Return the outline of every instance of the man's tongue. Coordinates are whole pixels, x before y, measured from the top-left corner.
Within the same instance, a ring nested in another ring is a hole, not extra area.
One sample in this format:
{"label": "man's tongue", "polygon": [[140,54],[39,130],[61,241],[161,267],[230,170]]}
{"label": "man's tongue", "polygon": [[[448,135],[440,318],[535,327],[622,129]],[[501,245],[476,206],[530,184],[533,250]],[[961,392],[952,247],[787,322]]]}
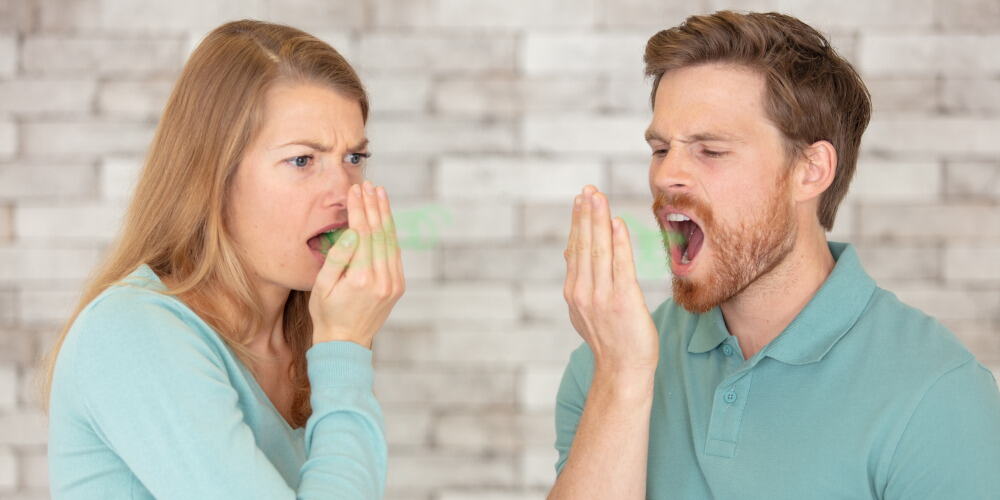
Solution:
{"label": "man's tongue", "polygon": [[700,227],[693,223],[690,223],[693,228],[688,237],[687,256],[689,260],[694,260],[700,250],[704,239],[704,235]]}
{"label": "man's tongue", "polygon": [[700,227],[692,221],[676,222],[671,232],[671,239],[673,244],[677,246],[680,258],[680,264],[687,264],[694,260],[701,248],[704,240],[704,235]]}

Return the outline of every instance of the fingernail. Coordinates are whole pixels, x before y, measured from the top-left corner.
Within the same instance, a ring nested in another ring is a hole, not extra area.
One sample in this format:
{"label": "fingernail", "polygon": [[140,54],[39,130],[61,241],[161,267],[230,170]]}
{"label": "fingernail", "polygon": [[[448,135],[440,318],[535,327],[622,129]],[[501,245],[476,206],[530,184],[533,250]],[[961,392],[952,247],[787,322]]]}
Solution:
{"label": "fingernail", "polygon": [[379,186],[376,191],[377,191],[377,194],[380,199],[386,199],[386,194],[385,190],[383,186]]}
{"label": "fingernail", "polygon": [[352,230],[348,230],[339,238],[339,242],[346,247],[351,247],[356,243],[357,239],[357,232]]}
{"label": "fingernail", "polygon": [[612,220],[613,231],[614,230],[619,230],[621,225],[621,220],[617,218],[616,218]]}
{"label": "fingernail", "polygon": [[595,192],[595,194],[591,196],[591,198],[592,206],[597,207],[601,204],[599,198]]}

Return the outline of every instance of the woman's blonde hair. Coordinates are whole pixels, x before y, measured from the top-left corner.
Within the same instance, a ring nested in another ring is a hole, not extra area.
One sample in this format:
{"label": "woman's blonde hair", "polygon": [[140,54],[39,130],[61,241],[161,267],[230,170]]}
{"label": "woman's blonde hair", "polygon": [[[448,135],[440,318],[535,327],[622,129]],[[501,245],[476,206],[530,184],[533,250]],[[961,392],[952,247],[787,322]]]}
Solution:
{"label": "woman's blonde hair", "polygon": [[[321,84],[359,102],[365,122],[369,113],[366,93],[355,71],[337,51],[323,41],[295,28],[253,20],[226,23],[208,34],[188,59],[165,107],[117,241],[86,283],[80,301],[61,331],[54,346],[43,361],[42,402],[47,410],[56,359],[67,333],[82,309],[103,291],[123,279],[144,262],[162,278],[168,278],[172,286],[166,293],[178,297],[221,336],[247,368],[254,370],[257,358],[247,347],[255,332],[270,326],[265,326],[261,301],[248,276],[248,267],[227,227],[226,207],[234,174],[246,149],[262,125],[265,92],[279,81]],[[290,375],[295,388],[292,425],[303,426],[311,413],[305,353],[312,343],[312,323],[308,310],[309,292],[292,290],[284,307],[283,332],[294,357]]]}

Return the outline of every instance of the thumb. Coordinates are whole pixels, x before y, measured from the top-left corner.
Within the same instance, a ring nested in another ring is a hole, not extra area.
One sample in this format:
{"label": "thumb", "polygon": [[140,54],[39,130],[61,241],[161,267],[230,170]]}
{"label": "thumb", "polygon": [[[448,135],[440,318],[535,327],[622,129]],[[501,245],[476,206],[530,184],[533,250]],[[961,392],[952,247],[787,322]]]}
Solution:
{"label": "thumb", "polygon": [[316,278],[313,291],[320,291],[325,298],[340,279],[353,256],[358,245],[358,232],[350,228],[345,230],[327,252],[324,264]]}

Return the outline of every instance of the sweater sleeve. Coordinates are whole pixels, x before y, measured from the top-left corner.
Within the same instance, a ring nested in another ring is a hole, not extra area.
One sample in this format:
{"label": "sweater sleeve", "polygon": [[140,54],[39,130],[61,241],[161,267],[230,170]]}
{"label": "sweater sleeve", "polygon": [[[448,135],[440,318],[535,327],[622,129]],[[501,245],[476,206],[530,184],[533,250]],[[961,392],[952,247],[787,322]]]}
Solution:
{"label": "sweater sleeve", "polygon": [[72,347],[74,385],[96,432],[155,497],[160,499],[223,498],[310,499],[322,498],[375,499],[383,495],[386,466],[386,451],[381,412],[372,392],[371,351],[355,344],[337,341],[314,345],[307,353],[313,412],[307,423],[305,435],[307,459],[300,470],[299,492],[292,489],[256,444],[255,437],[243,417],[237,395],[217,349],[191,323],[190,312],[180,312],[158,293],[111,292],[92,305],[81,325]]}

